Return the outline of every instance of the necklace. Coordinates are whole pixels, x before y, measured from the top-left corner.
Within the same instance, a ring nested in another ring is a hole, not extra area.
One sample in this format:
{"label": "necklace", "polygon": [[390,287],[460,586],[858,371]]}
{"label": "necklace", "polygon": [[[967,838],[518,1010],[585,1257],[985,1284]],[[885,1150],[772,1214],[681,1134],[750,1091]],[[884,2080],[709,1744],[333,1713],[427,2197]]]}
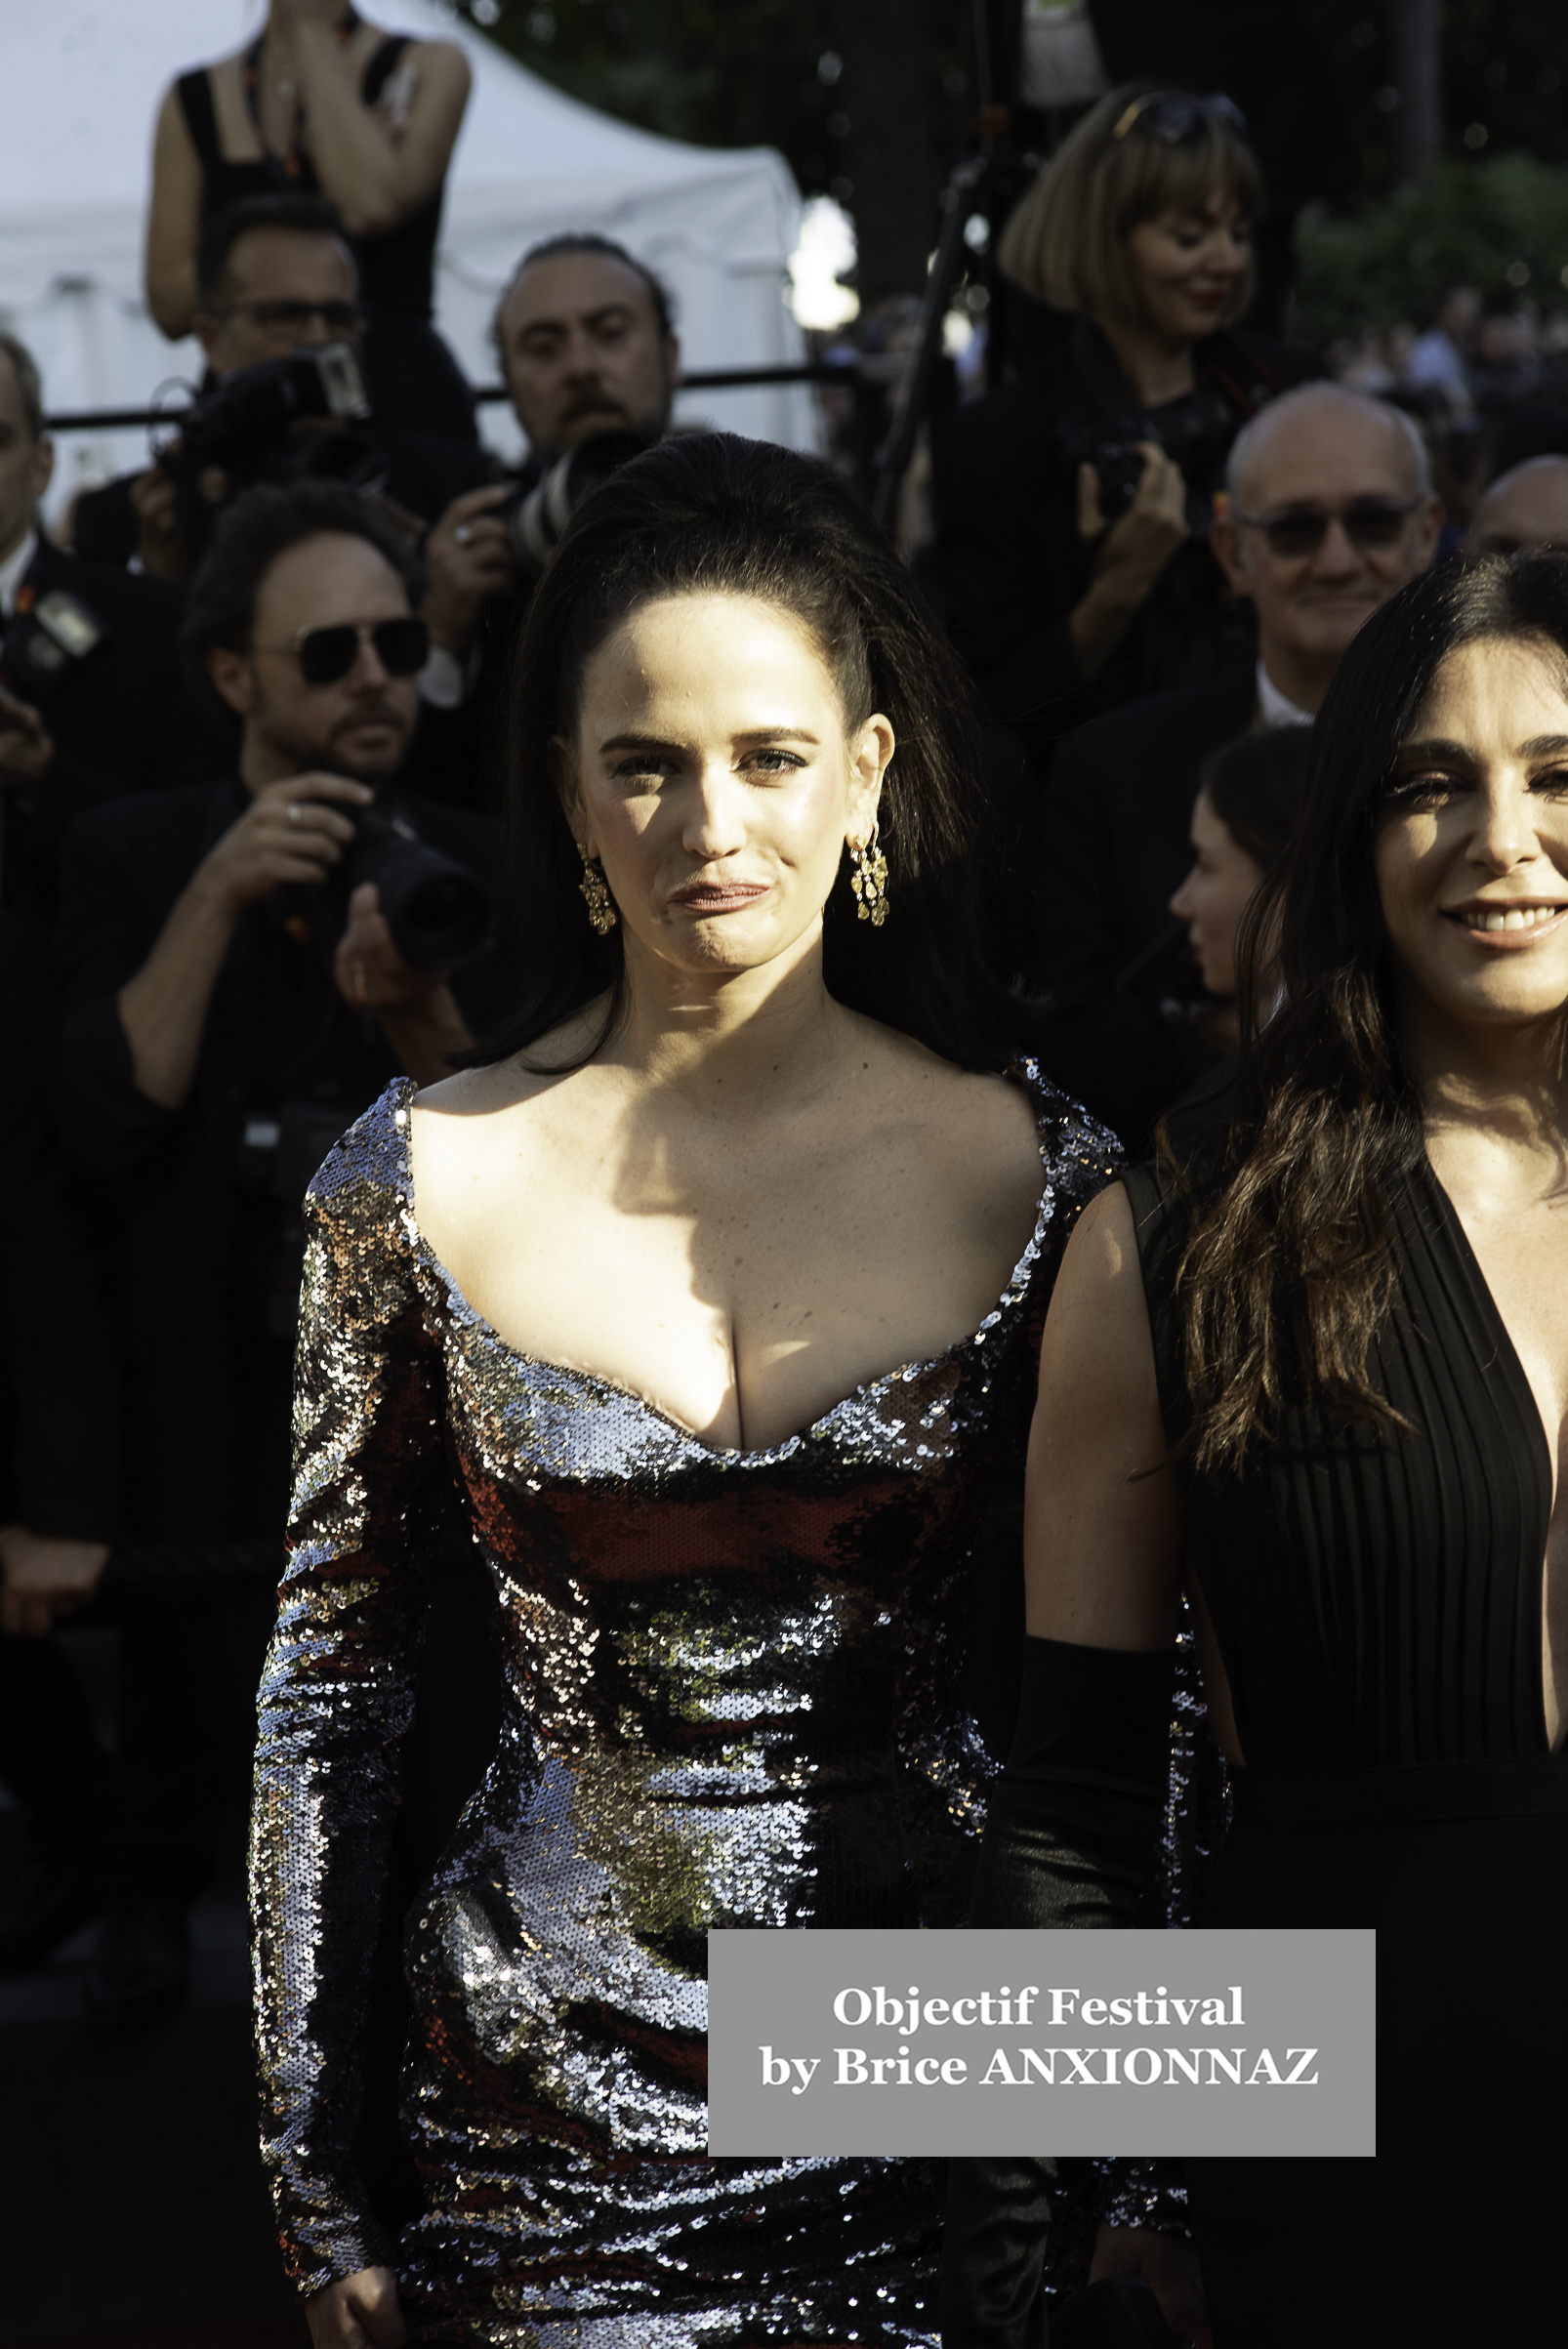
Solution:
{"label": "necklace", "polygon": [[[281,76],[275,86],[275,96],[285,103],[294,103],[295,109],[286,151],[280,157],[268,146],[262,120],[262,81],[267,30],[265,25],[242,61],[241,77],[246,109],[262,145],[266,163],[273,179],[299,181],[306,167],[303,145],[307,118],[305,106],[299,103],[297,85],[291,75]],[[332,31],[340,47],[346,47],[359,28],[361,21],[351,3],[337,21]]]}

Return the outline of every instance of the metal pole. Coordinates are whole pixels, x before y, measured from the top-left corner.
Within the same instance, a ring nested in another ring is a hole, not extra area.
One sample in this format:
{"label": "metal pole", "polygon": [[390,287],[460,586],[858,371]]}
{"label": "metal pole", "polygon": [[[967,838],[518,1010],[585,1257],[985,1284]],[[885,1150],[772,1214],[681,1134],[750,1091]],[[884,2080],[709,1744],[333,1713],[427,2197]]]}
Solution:
{"label": "metal pole", "polygon": [[1399,138],[1401,170],[1406,180],[1421,178],[1438,158],[1442,149],[1443,118],[1442,84],[1442,0],[1396,0],[1395,11],[1397,87],[1400,99]]}
{"label": "metal pole", "polygon": [[990,167],[985,156],[974,156],[958,164],[944,195],[944,210],[938,244],[923,297],[916,350],[899,385],[887,436],[877,457],[872,506],[877,520],[891,524],[902,478],[908,466],[941,342],[943,320],[962,259],[964,229],[972,196]]}

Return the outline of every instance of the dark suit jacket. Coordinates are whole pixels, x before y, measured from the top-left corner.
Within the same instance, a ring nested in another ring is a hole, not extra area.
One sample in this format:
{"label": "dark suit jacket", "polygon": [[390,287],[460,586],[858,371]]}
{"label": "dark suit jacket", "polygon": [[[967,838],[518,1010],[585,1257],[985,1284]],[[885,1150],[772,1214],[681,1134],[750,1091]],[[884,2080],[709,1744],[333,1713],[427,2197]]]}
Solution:
{"label": "dark suit jacket", "polygon": [[35,923],[12,910],[0,907],[0,1100],[4,1105],[6,1142],[0,1153],[0,1522],[21,1524],[40,1535],[107,1542],[116,1530],[118,1499],[118,1422],[117,1395],[96,1216],[61,1159],[44,1115],[53,1052],[52,1014]]}
{"label": "dark suit jacket", "polygon": [[[1104,709],[1212,674],[1246,649],[1251,618],[1228,603],[1221,574],[1197,532],[1169,563],[1116,654],[1093,678],[1085,678],[1070,640],[1069,616],[1091,583],[1093,559],[1077,529],[1077,459],[1065,452],[1060,436],[1065,428],[1102,424],[1112,438],[1118,422],[1135,418],[1139,406],[1099,332],[1080,319],[1067,342],[1012,381],[954,413],[937,441],[935,474],[939,586],[947,625],[997,722],[1018,734],[1043,773],[1057,740]],[[1216,447],[1203,479],[1188,478],[1195,520],[1219,483],[1224,453],[1245,420],[1276,392],[1322,373],[1314,353],[1254,336],[1220,331],[1197,347],[1199,388],[1213,393],[1229,427],[1217,423]]]}
{"label": "dark suit jacket", "polygon": [[1251,727],[1256,710],[1256,679],[1250,666],[1228,670],[1181,690],[1148,698],[1095,720],[1060,745],[1041,800],[1035,974],[1054,1005],[1043,1053],[1052,1078],[1114,1128],[1133,1156],[1146,1153],[1156,1119],[1191,1086],[1211,1057],[1188,1026],[1162,1010],[1161,995],[1198,986],[1180,940],[1142,985],[1116,982],[1173,925],[1168,902],[1193,863],[1189,828],[1200,767],[1210,754]]}
{"label": "dark suit jacket", "polygon": [[482,606],[463,702],[448,709],[422,700],[405,772],[411,787],[446,804],[499,815],[505,806],[508,769],[508,738],[513,659],[531,598],[529,587],[489,596]]}
{"label": "dark suit jacket", "polygon": [[55,860],[63,835],[79,813],[116,795],[209,781],[232,768],[235,734],[217,712],[199,702],[181,666],[178,639],[184,604],[183,594],[169,585],[99,566],[42,540],[22,585],[39,594],[62,589],[83,603],[105,630],[103,639],[37,707],[56,747],[55,762],[39,785],[7,789],[4,868],[0,891],[6,905],[45,917],[53,900]]}
{"label": "dark suit jacket", "polygon": [[[213,993],[192,1090],[178,1110],[158,1105],[137,1090],[116,992],[140,968],[203,856],[248,803],[239,783],[219,785],[121,800],[91,812],[74,827],[62,854],[56,943],[62,1014],[54,1106],[62,1147],[92,1180],[110,1249],[125,1433],[125,1534],[130,1544],[221,1545],[278,1540],[287,1454],[288,1335],[261,1325],[268,1267],[256,1259],[276,1242],[277,1193],[251,1189],[242,1140],[248,1114],[295,1098],[315,1104],[330,1128],[315,1156],[400,1072],[378,1022],[342,1003],[325,954],[285,926],[290,907],[269,898],[242,916]],[[500,862],[498,829],[482,818],[398,794],[421,835],[497,890]],[[455,975],[454,993],[479,1034],[512,1013],[518,994],[517,954],[499,907],[500,946]]]}

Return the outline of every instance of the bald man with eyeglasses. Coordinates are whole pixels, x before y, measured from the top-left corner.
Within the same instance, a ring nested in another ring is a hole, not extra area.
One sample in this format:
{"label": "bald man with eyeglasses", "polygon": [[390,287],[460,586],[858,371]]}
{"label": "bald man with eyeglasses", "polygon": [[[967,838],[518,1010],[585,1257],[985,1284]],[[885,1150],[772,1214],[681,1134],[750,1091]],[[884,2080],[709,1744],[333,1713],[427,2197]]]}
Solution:
{"label": "bald man with eyeglasses", "polygon": [[1145,1016],[1151,1000],[1197,991],[1169,900],[1191,865],[1189,825],[1203,761],[1249,728],[1310,723],[1347,645],[1368,617],[1433,560],[1443,517],[1419,431],[1401,409],[1334,385],[1313,383],[1286,392],[1265,406],[1239,433],[1228,464],[1224,504],[1214,522],[1210,547],[1239,606],[1252,608],[1256,639],[1246,656],[1196,685],[1145,697],[1090,722],[1060,746],[1042,795],[1035,853],[1037,950],[1033,975],[1051,994],[1056,1014],[1045,1048],[1053,1078],[1108,1121],[1134,1149],[1147,1138],[1143,1103],[1168,1097],[1169,1026]]}

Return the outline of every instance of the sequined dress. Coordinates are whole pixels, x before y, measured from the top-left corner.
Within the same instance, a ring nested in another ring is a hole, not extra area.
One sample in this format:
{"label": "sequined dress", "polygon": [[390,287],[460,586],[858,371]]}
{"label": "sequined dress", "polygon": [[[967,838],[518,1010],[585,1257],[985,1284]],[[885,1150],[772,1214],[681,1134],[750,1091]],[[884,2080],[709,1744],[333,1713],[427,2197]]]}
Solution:
{"label": "sequined dress", "polygon": [[[263,1688],[252,1867],[264,2137],[287,2264],[302,2293],[374,2262],[394,2264],[411,2339],[527,2349],[717,2349],[717,2344],[935,2342],[927,2297],[940,2223],[935,2170],[886,2159],[711,2160],[706,2156],[705,1932],[712,1926],[956,1925],[965,1919],[979,1807],[993,1764],[961,1700],[968,1557],[993,1474],[1027,1422],[1048,1290],[1077,1213],[1113,1172],[1115,1145],[1024,1061],[1013,1072],[1036,1107],[1044,1181],[1035,1232],[999,1303],[970,1338],[860,1388],[775,1449],[718,1452],[631,1391],[514,1350],[466,1301],[418,1233],[408,1165],[408,1081],[397,1082],[334,1149],[312,1184],[298,1384],[290,1561]],[[400,2123],[426,2205],[394,2245],[370,2213],[350,2154],[359,2104],[366,1982],[394,1811],[430,1529],[456,1482],[494,1587],[506,1704],[499,1750],[405,1925],[413,2024],[401,2080]]]}

